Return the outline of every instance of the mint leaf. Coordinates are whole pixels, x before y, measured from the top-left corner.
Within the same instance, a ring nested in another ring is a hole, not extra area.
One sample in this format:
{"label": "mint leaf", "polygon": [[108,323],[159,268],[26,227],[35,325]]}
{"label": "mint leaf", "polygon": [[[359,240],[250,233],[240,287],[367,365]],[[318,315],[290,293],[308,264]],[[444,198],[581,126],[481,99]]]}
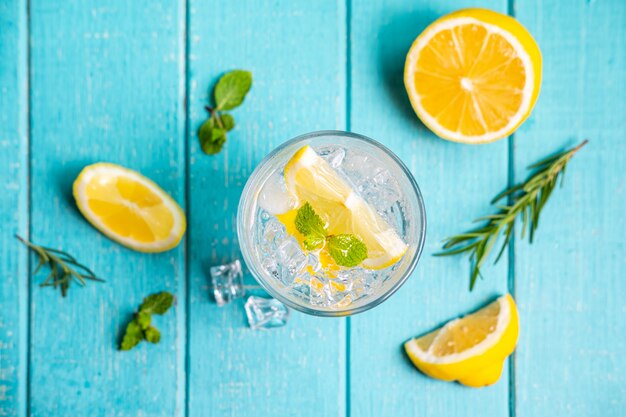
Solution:
{"label": "mint leaf", "polygon": [[165,292],[156,293],[149,296],[144,299],[139,309],[139,313],[157,314],[161,315],[165,313],[173,305],[174,297],[171,293],[163,291]]}
{"label": "mint leaf", "polygon": [[315,250],[321,248],[324,244],[325,241],[325,237],[320,235],[310,235],[304,239],[303,243],[305,247],[305,249],[310,250]]}
{"label": "mint leaf", "polygon": [[243,102],[245,97],[252,85],[252,75],[249,71],[239,70],[234,70],[223,75],[218,82],[214,90],[214,96],[217,107],[217,110],[230,110],[237,107]]}
{"label": "mint leaf", "polygon": [[133,320],[127,325],[125,333],[122,342],[120,346],[120,350],[130,350],[138,344],[144,339],[144,333],[140,325],[137,320]]}
{"label": "mint leaf", "polygon": [[295,222],[296,229],[306,237],[310,236],[323,237],[326,235],[324,223],[320,217],[314,210],[310,203],[306,202],[298,211],[296,215]]}
{"label": "mint leaf", "polygon": [[222,123],[223,127],[227,132],[233,129],[235,125],[235,121],[233,117],[233,116],[228,113],[221,113],[219,117]]}
{"label": "mint leaf", "polygon": [[137,323],[138,323],[142,330],[146,330],[150,326],[151,322],[151,316],[149,313],[140,311],[137,315],[136,318]]}
{"label": "mint leaf", "polygon": [[145,337],[146,341],[147,341],[154,344],[159,342],[161,336],[159,330],[152,326],[149,326],[145,331]]}
{"label": "mint leaf", "polygon": [[327,247],[330,255],[339,266],[350,267],[355,267],[368,257],[368,253],[366,245],[356,236],[349,234],[330,235],[327,239]]}
{"label": "mint leaf", "polygon": [[146,340],[151,343],[158,343],[160,340],[160,332],[155,327],[151,326],[151,314],[157,314],[161,315],[168,311],[176,299],[173,294],[164,291],[150,295],[144,299],[134,319],[128,324],[120,346],[120,350],[130,350],[143,340]]}
{"label": "mint leaf", "polygon": [[219,153],[226,141],[226,131],[217,127],[213,127],[214,123],[214,119],[210,117],[200,128],[198,134],[200,141],[201,148],[204,153],[211,155]]}

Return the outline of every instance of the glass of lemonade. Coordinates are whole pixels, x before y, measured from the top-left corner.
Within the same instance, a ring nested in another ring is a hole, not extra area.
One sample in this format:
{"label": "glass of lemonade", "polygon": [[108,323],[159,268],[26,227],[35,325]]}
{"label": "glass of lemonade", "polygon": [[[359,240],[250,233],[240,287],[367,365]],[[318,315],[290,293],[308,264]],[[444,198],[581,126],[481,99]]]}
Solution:
{"label": "glass of lemonade", "polygon": [[416,266],[424,244],[426,224],[424,205],[420,191],[411,173],[398,157],[380,143],[361,135],[338,131],[320,131],[300,136],[285,143],[274,150],[259,164],[246,183],[238,208],[237,231],[243,257],[252,274],[267,292],[290,307],[306,313],[321,316],[344,316],[365,311],[383,302],[403,284]]}

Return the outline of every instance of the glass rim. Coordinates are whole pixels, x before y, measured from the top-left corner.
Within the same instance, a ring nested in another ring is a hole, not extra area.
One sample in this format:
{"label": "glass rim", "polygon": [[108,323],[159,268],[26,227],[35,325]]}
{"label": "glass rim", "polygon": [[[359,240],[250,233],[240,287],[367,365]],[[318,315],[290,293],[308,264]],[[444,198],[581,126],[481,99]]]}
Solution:
{"label": "glass rim", "polygon": [[[246,182],[239,201],[237,215],[237,235],[241,252],[246,265],[255,279],[270,295],[289,307],[306,314],[323,317],[340,317],[354,315],[372,309],[388,299],[404,284],[414,271],[423,251],[426,235],[426,215],[424,203],[421,191],[412,173],[400,158],[387,147],[374,139],[355,133],[337,130],[320,130],[297,136],[283,143],[275,148],[258,163]],[[297,303],[282,294],[266,281],[253,261],[254,257],[245,243],[247,231],[243,227],[244,222],[243,215],[246,208],[246,203],[249,203],[253,185],[261,169],[266,166],[268,162],[284,149],[296,143],[319,137],[327,137],[336,136],[363,141],[379,149],[392,159],[406,176],[413,189],[417,202],[417,209],[422,220],[418,233],[417,247],[410,263],[401,276],[386,291],[370,301],[356,307],[339,310],[326,309],[322,310],[309,306]]]}

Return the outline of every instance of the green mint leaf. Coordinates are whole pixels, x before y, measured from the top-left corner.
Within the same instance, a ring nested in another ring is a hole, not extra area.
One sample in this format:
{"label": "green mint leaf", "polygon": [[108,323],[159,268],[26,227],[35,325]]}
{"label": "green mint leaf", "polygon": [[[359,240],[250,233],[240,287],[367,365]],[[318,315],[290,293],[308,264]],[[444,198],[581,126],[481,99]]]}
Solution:
{"label": "green mint leaf", "polygon": [[154,344],[159,343],[161,336],[159,330],[152,326],[149,326],[145,331],[145,337],[146,341],[147,341]]}
{"label": "green mint leaf", "polygon": [[146,312],[141,311],[137,314],[136,319],[137,322],[143,331],[150,327],[151,321],[151,314]]}
{"label": "green mint leaf", "polygon": [[219,116],[222,123],[223,127],[227,132],[231,130],[235,127],[235,121],[233,117],[233,116],[228,113],[221,113]]}
{"label": "green mint leaf", "polygon": [[237,107],[243,102],[245,97],[252,85],[252,75],[249,71],[239,70],[234,70],[223,75],[219,80],[214,90],[214,94],[215,102],[217,106],[217,110],[230,110]]}
{"label": "green mint leaf", "polygon": [[162,315],[171,307],[174,301],[174,297],[171,293],[163,291],[165,292],[156,293],[149,296],[144,299],[139,309],[139,313],[156,314]]}
{"label": "green mint leaf", "polygon": [[326,234],[325,229],[325,224],[310,204],[307,201],[298,211],[296,215],[295,222],[296,229],[306,237],[312,236],[321,237],[325,237]]}
{"label": "green mint leaf", "polygon": [[366,245],[356,236],[348,234],[340,234],[338,235],[333,235],[328,237],[327,242],[327,246],[329,253],[338,265],[346,267],[355,267],[368,257],[368,253]]}
{"label": "green mint leaf", "polygon": [[325,241],[325,237],[321,235],[311,235],[307,237],[306,237],[303,242],[306,249],[309,250],[314,250],[319,249],[323,246]]}
{"label": "green mint leaf", "polygon": [[[217,116],[212,116],[208,121],[210,124],[211,128],[223,128],[227,132],[233,129],[235,125],[235,121],[232,115],[228,113],[222,112]],[[217,117],[219,117],[219,123]],[[218,114],[217,112],[214,114]],[[220,125],[221,122],[221,127]]]}
{"label": "green mint leaf", "polygon": [[198,134],[202,150],[207,154],[212,155],[219,153],[226,141],[226,131],[220,128],[214,127],[214,119],[210,117],[201,127]]}
{"label": "green mint leaf", "polygon": [[132,320],[127,326],[122,342],[120,346],[120,350],[124,350],[126,351],[131,349],[141,342],[144,338],[144,333],[140,325],[137,320]]}

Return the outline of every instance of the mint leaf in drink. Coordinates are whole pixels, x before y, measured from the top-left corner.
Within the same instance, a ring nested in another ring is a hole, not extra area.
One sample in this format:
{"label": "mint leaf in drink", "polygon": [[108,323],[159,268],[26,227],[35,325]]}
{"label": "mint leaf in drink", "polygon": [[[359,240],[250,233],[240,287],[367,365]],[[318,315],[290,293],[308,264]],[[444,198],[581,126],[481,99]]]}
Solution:
{"label": "mint leaf in drink", "polygon": [[235,125],[235,121],[233,117],[233,116],[228,113],[221,113],[219,117],[222,123],[222,126],[224,130],[228,132],[229,131],[233,129]]}
{"label": "mint leaf in drink", "polygon": [[217,107],[216,110],[231,110],[241,105],[252,85],[252,75],[249,71],[241,70],[234,70],[223,75],[219,80],[214,90],[214,96]]}
{"label": "mint leaf in drink", "polygon": [[312,236],[324,238],[326,235],[324,222],[314,210],[310,203],[306,202],[298,211],[296,215],[295,222],[296,229],[306,237]]}
{"label": "mint leaf in drink", "polygon": [[145,337],[146,341],[147,341],[154,344],[159,343],[161,335],[160,334],[159,330],[152,326],[149,326],[145,331]]}
{"label": "mint leaf in drink", "polygon": [[319,249],[324,246],[325,241],[325,237],[320,235],[311,235],[307,237],[306,237],[303,242],[305,249],[310,250],[315,250]]}
{"label": "mint leaf in drink", "polygon": [[120,346],[120,350],[130,350],[138,344],[144,339],[144,333],[140,325],[137,320],[132,320],[127,326],[122,342]]}
{"label": "mint leaf in drink", "polygon": [[156,293],[149,296],[144,299],[139,309],[139,313],[157,314],[161,315],[165,313],[173,305],[174,297],[171,293],[163,291],[165,292]]}
{"label": "mint leaf in drink", "polygon": [[368,254],[366,245],[356,236],[349,234],[341,234],[337,235],[332,235],[327,238],[327,248],[330,255],[339,266],[350,267],[354,267],[358,265],[367,258]]}

